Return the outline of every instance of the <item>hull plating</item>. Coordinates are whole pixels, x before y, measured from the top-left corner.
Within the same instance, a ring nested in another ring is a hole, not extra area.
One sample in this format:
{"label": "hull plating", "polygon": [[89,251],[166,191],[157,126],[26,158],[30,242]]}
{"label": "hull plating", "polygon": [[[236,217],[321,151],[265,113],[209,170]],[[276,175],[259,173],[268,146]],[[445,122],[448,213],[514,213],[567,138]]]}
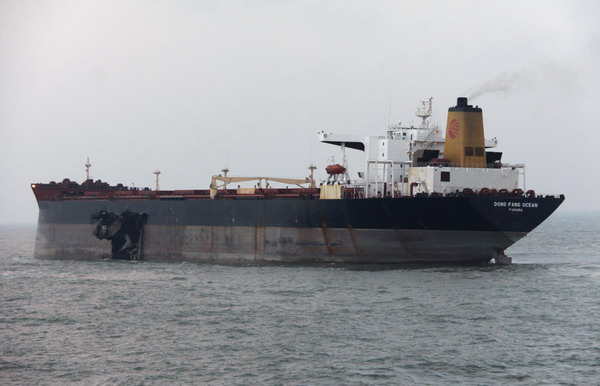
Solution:
{"label": "hull plating", "polygon": [[[463,262],[486,262],[524,236],[524,233],[400,230],[365,230],[298,228],[211,227],[201,226],[147,226],[144,230],[144,236],[140,251],[140,259],[151,261],[191,262],[233,264],[278,262],[283,263],[309,263],[324,262],[347,263]],[[36,241],[35,254],[37,258],[91,260],[111,257],[110,243],[105,240],[98,240],[92,234],[94,226],[67,224],[39,225]]]}
{"label": "hull plating", "polygon": [[51,201],[41,202],[35,251],[35,257],[62,259],[94,259],[115,257],[111,240],[98,240],[97,215],[100,211],[119,213],[129,211],[147,214],[147,221],[135,246],[136,258],[148,261],[184,261],[235,264],[335,262],[339,263],[486,262],[500,254],[547,218],[563,202],[560,198],[424,197],[420,198],[352,200],[215,200],[193,201]]}

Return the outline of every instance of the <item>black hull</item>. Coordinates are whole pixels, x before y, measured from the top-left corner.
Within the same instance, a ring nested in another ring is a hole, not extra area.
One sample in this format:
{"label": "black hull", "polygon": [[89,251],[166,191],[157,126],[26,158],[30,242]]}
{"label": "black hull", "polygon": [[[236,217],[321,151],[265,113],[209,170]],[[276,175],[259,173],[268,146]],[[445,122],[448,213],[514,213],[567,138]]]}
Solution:
{"label": "black hull", "polygon": [[[35,255],[41,258],[91,259],[116,257],[110,240],[101,240],[94,236],[98,223],[98,213],[103,211],[119,215],[126,212],[145,214],[143,230],[128,238],[131,257],[151,261],[182,261],[232,263],[269,263],[273,262],[296,263],[329,262],[374,263],[445,262],[451,263],[486,262],[497,256],[545,220],[563,201],[563,197],[513,197],[464,196],[460,197],[430,197],[324,200],[283,199],[189,200],[86,200],[39,201],[40,210]],[[119,259],[128,257],[120,252]]]}

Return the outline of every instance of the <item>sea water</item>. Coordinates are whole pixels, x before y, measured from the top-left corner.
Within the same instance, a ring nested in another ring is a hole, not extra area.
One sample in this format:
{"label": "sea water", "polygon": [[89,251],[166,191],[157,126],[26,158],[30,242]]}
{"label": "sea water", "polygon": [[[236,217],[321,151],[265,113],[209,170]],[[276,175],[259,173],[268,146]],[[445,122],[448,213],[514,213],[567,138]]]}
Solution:
{"label": "sea water", "polygon": [[600,384],[600,213],[559,212],[506,252],[514,259],[512,266],[354,266],[236,267],[209,265],[105,261],[90,262],[37,260],[32,257],[36,226],[0,226],[0,384],[138,384],[317,385],[404,384]]}

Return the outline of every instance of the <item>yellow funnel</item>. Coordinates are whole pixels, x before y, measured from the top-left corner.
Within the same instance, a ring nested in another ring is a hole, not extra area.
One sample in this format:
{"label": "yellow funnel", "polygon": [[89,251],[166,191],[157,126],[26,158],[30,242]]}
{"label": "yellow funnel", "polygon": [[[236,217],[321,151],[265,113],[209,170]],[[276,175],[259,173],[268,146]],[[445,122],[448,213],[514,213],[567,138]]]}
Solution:
{"label": "yellow funnel", "polygon": [[485,143],[483,126],[482,109],[468,104],[466,96],[457,98],[457,106],[449,108],[448,115],[444,153],[444,158],[449,159],[451,163],[461,167],[471,167],[482,168],[486,167]]}

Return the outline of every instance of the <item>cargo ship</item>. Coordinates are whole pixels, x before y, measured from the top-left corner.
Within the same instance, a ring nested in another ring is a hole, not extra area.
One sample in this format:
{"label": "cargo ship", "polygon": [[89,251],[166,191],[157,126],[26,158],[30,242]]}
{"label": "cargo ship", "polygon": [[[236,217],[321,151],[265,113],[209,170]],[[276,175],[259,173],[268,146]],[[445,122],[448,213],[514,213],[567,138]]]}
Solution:
{"label": "cargo ship", "polygon": [[[432,99],[422,101],[416,115],[422,120],[419,126],[389,125],[386,135],[379,136],[318,133],[320,142],[340,147],[339,163],[332,158],[325,168],[328,178],[317,184],[314,177],[315,166],[311,165],[305,178],[242,177],[229,175],[227,169],[214,176],[207,189],[161,190],[157,181],[155,189],[113,185],[89,178],[89,159],[86,165],[87,178],[81,183],[70,181],[30,184],[40,209],[34,254],[37,258],[60,259],[113,259],[230,264],[391,263],[487,263],[493,259],[500,264],[511,263],[504,250],[536,228],[564,202],[564,195],[537,194],[533,189],[525,189],[525,165],[502,163],[502,152],[495,151],[498,139],[485,140],[482,109],[469,104],[467,98],[459,97],[455,106],[449,108],[445,133],[431,123]],[[364,156],[361,170],[352,175],[346,156],[347,149],[363,152]]]}

